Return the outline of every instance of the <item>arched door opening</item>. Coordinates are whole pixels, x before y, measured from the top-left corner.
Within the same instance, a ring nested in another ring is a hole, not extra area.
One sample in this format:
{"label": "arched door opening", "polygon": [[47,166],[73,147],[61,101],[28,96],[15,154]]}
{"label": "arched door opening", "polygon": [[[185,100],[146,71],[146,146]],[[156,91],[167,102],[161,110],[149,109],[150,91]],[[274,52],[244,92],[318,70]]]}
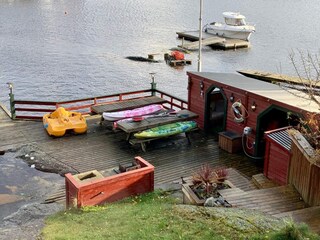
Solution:
{"label": "arched door opening", "polygon": [[294,126],[295,127],[298,123],[299,125],[299,115],[288,110],[277,106],[270,106],[269,108],[264,111],[258,116],[257,123],[256,143],[255,148],[256,156],[264,156],[265,148],[264,132],[290,126]]}
{"label": "arched door opening", "polygon": [[226,98],[225,96],[220,89],[213,86],[207,92],[206,96],[204,126],[206,133],[211,134],[217,135],[217,134],[225,129],[226,117]]}

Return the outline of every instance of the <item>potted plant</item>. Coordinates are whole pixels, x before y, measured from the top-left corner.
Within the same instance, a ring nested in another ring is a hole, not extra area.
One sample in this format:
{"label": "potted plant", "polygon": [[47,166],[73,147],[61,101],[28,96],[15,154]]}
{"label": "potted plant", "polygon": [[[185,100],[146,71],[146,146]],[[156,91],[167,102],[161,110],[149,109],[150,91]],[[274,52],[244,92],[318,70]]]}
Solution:
{"label": "potted plant", "polygon": [[216,180],[217,178],[218,183],[222,183],[227,179],[228,173],[226,168],[222,167],[218,168],[217,168],[214,170],[216,175]]}
{"label": "potted plant", "polygon": [[183,199],[184,203],[188,203],[198,205],[203,205],[207,198],[212,197],[218,197],[219,193],[218,195],[217,189],[229,188],[231,187],[224,183],[224,181],[227,177],[227,169],[222,167],[218,168],[213,168],[207,163],[202,165],[199,169],[194,172],[192,176],[191,181],[186,183],[182,185],[182,190],[184,195]]}

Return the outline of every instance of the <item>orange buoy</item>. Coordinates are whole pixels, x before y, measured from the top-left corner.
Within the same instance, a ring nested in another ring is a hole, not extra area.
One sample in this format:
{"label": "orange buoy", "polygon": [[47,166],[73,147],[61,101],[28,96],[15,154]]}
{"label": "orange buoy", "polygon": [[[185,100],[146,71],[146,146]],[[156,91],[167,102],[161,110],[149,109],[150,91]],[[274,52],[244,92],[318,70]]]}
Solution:
{"label": "orange buoy", "polygon": [[174,51],[171,53],[171,57],[175,58],[173,59],[176,60],[184,60],[184,53],[183,53],[179,51]]}

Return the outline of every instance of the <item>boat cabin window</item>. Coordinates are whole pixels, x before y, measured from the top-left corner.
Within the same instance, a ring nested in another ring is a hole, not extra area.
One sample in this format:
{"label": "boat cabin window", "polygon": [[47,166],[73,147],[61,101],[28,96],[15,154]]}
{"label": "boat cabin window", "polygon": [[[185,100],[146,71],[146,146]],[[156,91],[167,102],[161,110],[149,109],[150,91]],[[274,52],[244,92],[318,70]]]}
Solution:
{"label": "boat cabin window", "polygon": [[225,18],[225,20],[226,24],[234,26],[242,26],[246,25],[246,23],[244,19],[230,18]]}

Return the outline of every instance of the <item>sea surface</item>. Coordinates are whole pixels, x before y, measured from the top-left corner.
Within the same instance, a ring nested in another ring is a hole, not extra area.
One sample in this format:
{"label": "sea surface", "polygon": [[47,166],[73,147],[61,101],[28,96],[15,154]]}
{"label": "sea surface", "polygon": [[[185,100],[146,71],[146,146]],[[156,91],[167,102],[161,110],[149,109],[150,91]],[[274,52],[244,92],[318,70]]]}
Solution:
{"label": "sea surface", "polygon": [[[142,89],[150,87],[150,72],[156,72],[157,88],[182,98],[187,99],[187,71],[197,71],[197,60],[198,52],[196,51],[185,57],[193,60],[193,65],[176,68],[171,68],[163,62],[159,63],[136,62],[126,59],[127,56],[146,56],[151,53],[165,53],[182,42],[176,36],[176,31],[197,30],[199,25],[199,1],[191,0],[178,1],[166,0],[53,0],[0,0],[0,101],[8,105],[8,95],[7,82],[13,82],[16,99],[41,100],[68,100]],[[319,52],[320,40],[320,6],[318,0],[305,1],[301,0],[226,0],[222,1],[212,0],[203,0],[204,5],[203,16],[203,25],[215,21],[222,21],[222,11],[237,11],[246,16],[248,22],[256,24],[256,31],[251,38],[251,48],[225,51],[215,51],[208,47],[203,48],[202,70],[214,72],[235,72],[242,69],[254,69],[294,75],[294,70],[289,60],[290,52],[300,50],[314,54]]]}

